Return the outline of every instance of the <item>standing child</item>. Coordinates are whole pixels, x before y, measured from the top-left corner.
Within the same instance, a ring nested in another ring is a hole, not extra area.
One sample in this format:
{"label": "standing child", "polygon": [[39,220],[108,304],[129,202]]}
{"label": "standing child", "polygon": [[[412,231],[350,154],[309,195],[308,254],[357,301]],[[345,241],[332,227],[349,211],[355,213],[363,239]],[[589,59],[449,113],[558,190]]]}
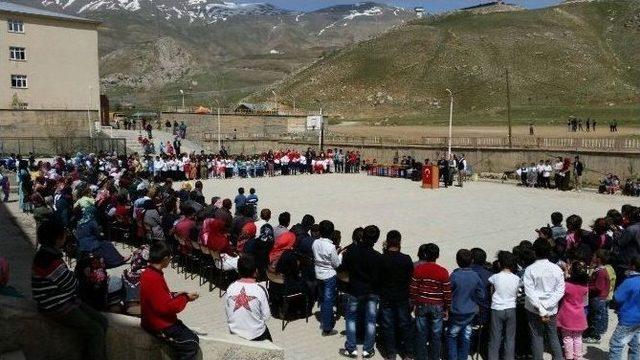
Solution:
{"label": "standing child", "polygon": [[587,269],[585,264],[575,260],[571,265],[570,270],[570,277],[565,286],[565,294],[560,305],[557,320],[557,325],[561,332],[566,360],[582,360],[583,351],[582,346],[582,332],[587,329],[587,321],[584,309],[584,301],[588,294],[588,285],[589,279]]}
{"label": "standing child", "polygon": [[594,254],[592,262],[595,269],[591,277],[589,285],[589,314],[588,319],[589,329],[583,342],[590,343],[599,343],[602,335],[607,331],[608,321],[608,302],[612,299],[615,281],[615,274],[612,282],[607,266],[609,259],[609,252],[601,248]]}
{"label": "standing child", "polygon": [[633,360],[637,359],[637,355],[640,351],[640,272],[640,258],[635,258],[631,264],[631,268],[627,273],[626,279],[622,282],[615,292],[613,299],[616,303],[618,316],[618,324],[612,335],[609,346],[610,350],[609,357],[610,360],[621,360],[626,356],[623,356],[623,351],[627,345],[629,349],[628,358]]}
{"label": "standing child", "polygon": [[508,360],[513,360],[515,355],[516,312],[516,302],[519,290],[521,286],[521,281],[519,277],[512,272],[517,270],[516,258],[512,253],[505,251],[501,251],[498,255],[498,263],[502,271],[490,277],[488,282],[492,285],[493,291],[491,306],[491,327],[488,359],[492,360],[496,360],[500,359],[500,345],[504,342],[504,351],[503,359]]}
{"label": "standing child", "polygon": [[470,250],[462,249],[456,253],[456,260],[459,267],[451,274],[450,278],[452,293],[451,310],[449,320],[449,327],[447,336],[448,360],[467,360],[470,349],[473,321],[479,310],[479,305],[483,300],[485,295],[485,291],[482,280],[471,267],[473,256]]}

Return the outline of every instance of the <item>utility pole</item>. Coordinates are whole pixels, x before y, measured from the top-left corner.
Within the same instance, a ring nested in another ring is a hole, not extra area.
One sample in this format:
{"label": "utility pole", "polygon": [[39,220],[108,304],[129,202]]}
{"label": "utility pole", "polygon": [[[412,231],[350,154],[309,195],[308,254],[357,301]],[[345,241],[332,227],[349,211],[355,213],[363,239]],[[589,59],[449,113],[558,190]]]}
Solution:
{"label": "utility pole", "polygon": [[453,101],[454,103],[453,95],[452,91],[450,89],[446,89],[450,96],[450,106],[449,127],[448,148],[448,155],[449,159],[451,158],[452,150],[452,129],[453,109]]}
{"label": "utility pole", "polygon": [[320,132],[320,151],[322,152],[324,148],[324,133],[325,123],[323,115],[323,110],[321,107],[320,110],[321,125]]}
{"label": "utility pole", "polygon": [[89,89],[89,95],[87,111],[87,117],[89,128],[89,137],[92,138],[93,138],[93,129],[90,111],[91,111],[92,101],[91,92],[92,94],[92,86],[90,86]]}
{"label": "utility pole", "polygon": [[219,151],[222,150],[221,141],[221,110],[219,105],[218,104],[217,113],[217,118],[218,136],[218,149]]}
{"label": "utility pole", "polygon": [[510,85],[510,79],[509,72],[508,68],[505,68],[506,87],[507,103],[507,108],[508,130],[508,144],[510,149],[512,146],[512,133],[511,112],[511,106]]}

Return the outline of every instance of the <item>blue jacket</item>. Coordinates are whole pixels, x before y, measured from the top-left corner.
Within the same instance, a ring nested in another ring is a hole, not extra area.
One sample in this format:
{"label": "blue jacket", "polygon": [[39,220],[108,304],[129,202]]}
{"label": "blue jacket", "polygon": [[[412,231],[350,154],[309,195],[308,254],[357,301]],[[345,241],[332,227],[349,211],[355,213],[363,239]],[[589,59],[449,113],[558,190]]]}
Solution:
{"label": "blue jacket", "polygon": [[618,305],[619,323],[624,326],[636,326],[640,325],[640,273],[635,273],[622,282],[622,283],[614,293],[614,299]]}
{"label": "blue jacket", "polygon": [[476,272],[469,268],[461,268],[454,270],[450,277],[452,293],[451,313],[455,315],[469,315],[477,313],[479,309],[479,304],[481,304],[485,296],[485,290],[481,279]]}

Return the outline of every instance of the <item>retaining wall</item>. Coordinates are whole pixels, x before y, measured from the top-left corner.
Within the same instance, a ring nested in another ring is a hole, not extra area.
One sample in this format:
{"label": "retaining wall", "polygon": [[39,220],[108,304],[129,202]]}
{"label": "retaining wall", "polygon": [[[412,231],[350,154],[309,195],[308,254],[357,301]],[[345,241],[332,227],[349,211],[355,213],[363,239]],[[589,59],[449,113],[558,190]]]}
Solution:
{"label": "retaining wall", "polygon": [[[74,333],[37,313],[34,303],[29,300],[0,296],[0,355],[16,351],[22,351],[28,360],[62,359],[69,360],[81,360],[82,341]],[[107,334],[107,350],[109,359],[146,360],[171,359],[171,353],[167,346],[141,329],[138,318],[115,314],[105,314],[109,321],[109,328]],[[198,359],[209,360],[277,360],[284,359],[284,351],[270,342],[251,342],[229,336],[229,339],[220,338],[200,337],[201,353]],[[219,329],[220,333],[227,329]]]}
{"label": "retaining wall", "polygon": [[89,112],[80,110],[8,110],[0,109],[0,136],[22,137],[47,136],[61,136],[65,137],[74,136],[89,136],[89,130],[90,122],[88,116],[92,122],[98,121],[98,111],[92,111]]}
{"label": "retaining wall", "polygon": [[[592,183],[598,183],[606,173],[611,172],[620,176],[623,182],[629,176],[640,176],[640,154],[627,152],[551,150],[543,149],[474,149],[453,147],[452,151],[456,153],[464,153],[467,160],[475,172],[500,172],[517,169],[523,162],[528,164],[542,160],[553,159],[558,156],[573,158],[576,154],[580,156],[587,169],[584,175],[584,181]],[[324,148],[339,148],[345,150],[356,150],[360,151],[364,159],[375,159],[380,163],[391,163],[395,154],[411,156],[421,161],[425,159],[435,160],[448,151],[444,148],[424,146],[360,145],[344,144],[333,142],[327,142]],[[295,149],[303,151],[309,147],[318,148],[318,142],[304,142],[282,139],[280,140],[227,140],[223,143],[230,153],[239,154],[239,153],[250,154],[262,152],[272,149]],[[217,142],[204,142],[204,147],[211,151],[217,151]]]}

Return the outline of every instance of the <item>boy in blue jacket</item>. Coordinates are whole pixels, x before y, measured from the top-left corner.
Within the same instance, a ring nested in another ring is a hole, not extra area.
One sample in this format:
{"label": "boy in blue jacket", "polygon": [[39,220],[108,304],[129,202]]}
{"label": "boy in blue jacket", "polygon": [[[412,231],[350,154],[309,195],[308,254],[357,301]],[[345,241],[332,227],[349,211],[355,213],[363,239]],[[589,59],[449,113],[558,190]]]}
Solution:
{"label": "boy in blue jacket", "polygon": [[460,249],[456,255],[456,260],[459,267],[451,274],[450,278],[452,293],[452,298],[447,337],[448,360],[467,360],[470,348],[473,320],[479,310],[479,306],[485,297],[485,289],[482,281],[478,274],[470,267],[473,259],[473,255],[471,251],[466,249]]}
{"label": "boy in blue jacket", "polygon": [[631,270],[627,273],[627,277],[614,293],[614,300],[617,305],[618,323],[610,341],[610,345],[609,360],[621,360],[627,356],[623,356],[623,350],[628,344],[629,348],[628,360],[640,360],[640,272],[640,258],[635,258],[631,264]]}

